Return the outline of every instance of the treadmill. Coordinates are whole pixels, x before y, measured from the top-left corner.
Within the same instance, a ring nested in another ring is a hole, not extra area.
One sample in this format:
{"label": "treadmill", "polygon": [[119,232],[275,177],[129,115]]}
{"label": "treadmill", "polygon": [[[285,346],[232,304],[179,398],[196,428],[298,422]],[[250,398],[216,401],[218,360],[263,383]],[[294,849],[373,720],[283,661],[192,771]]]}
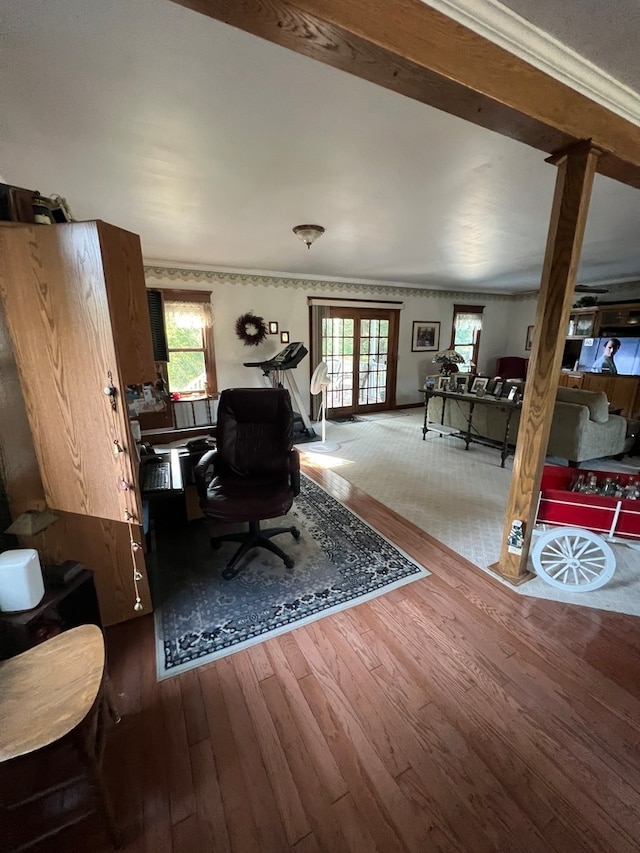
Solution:
{"label": "treadmill", "polygon": [[316,433],[302,403],[294,374],[289,371],[294,370],[308,353],[302,342],[291,342],[279,353],[270,359],[259,362],[244,362],[243,365],[249,367],[259,367],[270,380],[273,388],[285,388],[284,381],[288,384],[290,393],[298,410],[294,410],[294,432],[297,426],[310,438],[316,437]]}

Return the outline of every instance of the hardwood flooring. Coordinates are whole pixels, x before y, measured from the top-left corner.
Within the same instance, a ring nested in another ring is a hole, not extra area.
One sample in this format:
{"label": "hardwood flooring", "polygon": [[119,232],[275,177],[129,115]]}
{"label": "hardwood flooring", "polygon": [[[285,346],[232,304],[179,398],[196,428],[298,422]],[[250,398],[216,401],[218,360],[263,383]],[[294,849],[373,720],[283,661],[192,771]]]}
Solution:
{"label": "hardwood flooring", "polygon": [[[629,853],[640,850],[640,620],[632,617],[524,597],[495,581],[331,472],[306,468],[309,474],[432,572],[430,577],[408,584],[379,598],[158,684],[155,675],[152,616],[114,627],[107,632],[111,679],[123,721],[110,732],[105,770],[128,853],[285,853],[378,853],[469,851]],[[94,816],[35,850],[103,852],[110,849],[99,818]]]}

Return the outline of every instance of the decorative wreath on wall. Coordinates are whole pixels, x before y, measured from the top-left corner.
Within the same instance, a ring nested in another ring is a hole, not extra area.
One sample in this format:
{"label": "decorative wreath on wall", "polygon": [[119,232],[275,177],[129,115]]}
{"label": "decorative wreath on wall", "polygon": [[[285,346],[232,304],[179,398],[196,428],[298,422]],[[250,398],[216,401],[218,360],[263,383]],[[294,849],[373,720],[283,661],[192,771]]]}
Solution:
{"label": "decorative wreath on wall", "polygon": [[263,318],[249,312],[240,316],[236,321],[235,328],[237,336],[244,342],[245,346],[257,346],[265,339],[268,334],[268,327]]}

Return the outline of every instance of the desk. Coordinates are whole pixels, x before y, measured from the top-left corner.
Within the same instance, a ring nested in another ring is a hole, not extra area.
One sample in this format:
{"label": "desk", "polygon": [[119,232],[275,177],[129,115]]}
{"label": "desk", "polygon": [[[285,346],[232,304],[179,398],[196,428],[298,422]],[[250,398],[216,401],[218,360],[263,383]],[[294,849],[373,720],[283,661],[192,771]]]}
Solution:
{"label": "desk", "polygon": [[[140,477],[141,487],[141,492],[143,500],[165,496],[169,496],[182,493],[184,487],[183,482],[180,453],[178,448],[171,448],[167,450],[158,450],[154,454],[141,457]],[[170,466],[170,479],[165,488],[145,491],[144,470],[146,466],[151,465],[151,466],[168,462]]]}
{"label": "desk", "polygon": [[[497,399],[490,395],[480,397],[474,394],[444,391],[421,389],[425,399],[425,406],[423,428],[423,440],[425,440],[427,432],[432,431],[462,439],[465,443],[465,450],[469,449],[469,444],[475,443],[501,450],[501,467],[504,467],[505,461],[510,452],[509,437],[510,422],[513,412],[521,408],[521,402],[510,401],[506,399]],[[497,407],[507,412],[504,435],[502,441],[498,441],[473,433],[473,414],[476,405],[487,405]],[[444,419],[447,402],[452,399],[469,404],[469,412],[467,419],[466,430],[461,431],[444,427]],[[429,427],[428,420],[428,412],[429,400],[434,397],[439,397],[443,399],[441,422],[442,429]]]}

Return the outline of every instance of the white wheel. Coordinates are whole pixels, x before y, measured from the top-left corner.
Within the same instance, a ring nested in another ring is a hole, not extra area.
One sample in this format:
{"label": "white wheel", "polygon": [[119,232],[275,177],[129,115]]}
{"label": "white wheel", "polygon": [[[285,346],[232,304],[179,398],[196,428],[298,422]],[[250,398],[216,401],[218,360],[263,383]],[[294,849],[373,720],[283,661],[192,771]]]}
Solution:
{"label": "white wheel", "polygon": [[549,530],[537,538],[531,553],[533,564],[539,577],[553,587],[572,592],[584,592],[596,589],[607,583],[615,572],[616,560],[612,549],[600,536],[588,530],[570,527],[564,527]]}

